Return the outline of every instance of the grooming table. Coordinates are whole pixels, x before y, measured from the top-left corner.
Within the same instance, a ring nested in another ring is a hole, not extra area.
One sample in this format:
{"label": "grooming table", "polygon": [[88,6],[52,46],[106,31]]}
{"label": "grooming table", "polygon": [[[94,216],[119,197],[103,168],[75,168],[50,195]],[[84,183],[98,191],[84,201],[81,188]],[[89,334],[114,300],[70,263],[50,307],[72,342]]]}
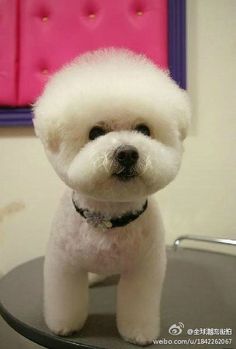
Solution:
{"label": "grooming table", "polygon": [[[161,340],[194,340],[201,339],[213,341],[217,339],[222,341],[220,345],[197,344],[193,345],[189,343],[184,345],[166,344],[152,344],[148,348],[194,348],[236,348],[236,280],[235,276],[236,264],[236,257],[229,255],[199,250],[178,247],[178,249],[168,248],[168,265],[163,294],[161,312]],[[15,268],[0,280],[0,313],[10,326],[27,338],[47,348],[68,349],[77,348],[130,349],[138,346],[124,342],[120,337],[116,328],[115,315],[117,277],[111,277],[101,284],[90,289],[90,307],[89,316],[83,329],[77,334],[70,337],[60,337],[51,333],[45,325],[43,317],[43,258],[38,258]],[[225,328],[227,333],[216,335],[206,335],[199,329],[217,329],[222,332]],[[170,334],[169,329],[175,323],[183,332],[178,335]],[[179,245],[179,238],[174,246]],[[201,333],[197,333],[198,328]],[[196,332],[191,334],[191,330]]]}

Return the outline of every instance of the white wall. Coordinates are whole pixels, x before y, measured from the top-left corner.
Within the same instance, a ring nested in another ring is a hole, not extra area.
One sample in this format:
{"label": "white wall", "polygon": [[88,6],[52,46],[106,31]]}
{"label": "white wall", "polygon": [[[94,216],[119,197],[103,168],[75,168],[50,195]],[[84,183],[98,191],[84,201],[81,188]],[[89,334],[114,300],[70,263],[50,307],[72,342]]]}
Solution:
{"label": "white wall", "polygon": [[[236,45],[235,41],[236,21],[236,0],[187,0],[188,10],[188,71],[189,89],[193,104],[193,125],[191,134],[185,144],[186,149],[182,168],[175,182],[157,195],[163,212],[167,233],[167,241],[169,245],[179,234],[198,234],[236,238],[236,216],[235,212],[236,202],[236,98],[235,94],[236,82]],[[53,171],[47,161],[39,141],[35,137],[32,129],[0,129],[0,271],[5,272],[17,264],[44,253],[45,247],[49,232],[51,218],[63,189],[63,185]]]}
{"label": "white wall", "polygon": [[[186,149],[182,168],[176,181],[160,194],[167,230],[167,241],[171,242],[178,234],[198,234],[236,238],[236,217],[235,213],[236,201],[236,85],[236,0],[187,0],[188,62],[188,87],[193,107],[193,113],[192,132],[185,145]],[[226,249],[233,253],[234,249]]]}

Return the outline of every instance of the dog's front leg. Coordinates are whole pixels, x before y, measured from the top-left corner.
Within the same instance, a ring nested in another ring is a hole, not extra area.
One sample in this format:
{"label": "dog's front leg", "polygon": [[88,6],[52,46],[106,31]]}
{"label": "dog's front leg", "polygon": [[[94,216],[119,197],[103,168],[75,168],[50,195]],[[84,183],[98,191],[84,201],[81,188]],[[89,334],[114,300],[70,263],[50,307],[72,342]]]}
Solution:
{"label": "dog's front leg", "polygon": [[143,263],[131,273],[122,275],[118,286],[117,313],[117,321],[118,329],[121,335],[125,340],[135,344],[144,345],[150,344],[155,339],[159,336],[160,330],[160,302],[161,294],[165,271],[166,259],[164,245],[161,251],[150,251],[149,257],[145,259],[145,262]]}
{"label": "dog's front leg", "polygon": [[82,328],[86,320],[88,312],[88,276],[86,272],[74,267],[60,257],[53,247],[50,247],[46,256],[44,270],[44,310],[45,320],[49,328],[53,332],[59,335],[66,336]]}

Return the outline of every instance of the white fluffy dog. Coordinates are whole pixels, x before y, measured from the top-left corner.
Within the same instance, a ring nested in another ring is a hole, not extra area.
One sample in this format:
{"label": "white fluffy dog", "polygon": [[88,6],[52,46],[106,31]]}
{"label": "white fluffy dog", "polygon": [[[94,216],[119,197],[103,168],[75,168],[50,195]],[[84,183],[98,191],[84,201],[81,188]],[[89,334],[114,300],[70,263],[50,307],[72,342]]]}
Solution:
{"label": "white fluffy dog", "polygon": [[102,280],[106,275],[121,274],[117,292],[117,326],[122,337],[129,342],[144,345],[152,342],[160,334],[160,301],[166,262],[163,225],[157,205],[151,195],[164,187],[174,179],[179,169],[183,151],[182,142],[186,135],[188,127],[190,110],[187,96],[166,73],[160,70],[146,58],[126,50],[107,49],[85,54],[57,73],[49,82],[44,92],[35,105],[35,117],[34,121],[36,132],[42,141],[49,160],[60,177],[69,187],[62,199],[52,226],[52,232],[46,256],[44,275],[45,320],[48,326],[55,334],[68,335],[82,328],[86,320],[88,312],[88,283]]}

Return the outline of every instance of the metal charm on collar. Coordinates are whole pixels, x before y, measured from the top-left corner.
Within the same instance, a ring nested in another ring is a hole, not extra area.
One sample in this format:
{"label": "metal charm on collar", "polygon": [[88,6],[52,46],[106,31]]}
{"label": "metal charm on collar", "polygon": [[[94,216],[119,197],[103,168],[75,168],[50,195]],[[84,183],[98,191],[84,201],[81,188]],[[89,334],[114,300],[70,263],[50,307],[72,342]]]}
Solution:
{"label": "metal charm on collar", "polygon": [[93,212],[86,208],[80,208],[77,204],[74,198],[74,193],[73,191],[72,197],[72,201],[75,209],[87,222],[89,224],[96,228],[107,229],[126,226],[128,224],[137,219],[147,208],[148,204],[147,199],[145,202],[142,208],[138,211],[134,212],[130,211],[118,217],[112,217],[108,215],[104,215],[98,212]]}

